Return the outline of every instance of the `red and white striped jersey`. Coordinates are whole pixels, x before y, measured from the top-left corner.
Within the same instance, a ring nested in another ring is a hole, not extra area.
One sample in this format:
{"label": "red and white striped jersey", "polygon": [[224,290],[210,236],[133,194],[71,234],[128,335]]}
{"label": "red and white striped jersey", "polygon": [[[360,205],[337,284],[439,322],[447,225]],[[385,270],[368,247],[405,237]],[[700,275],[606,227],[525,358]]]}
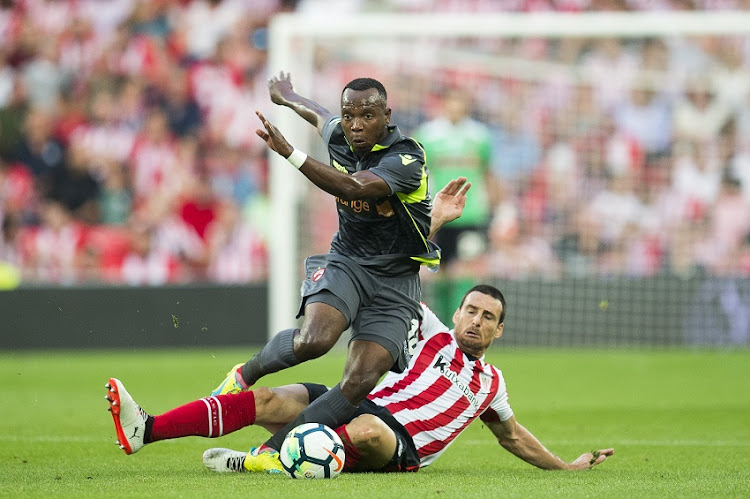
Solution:
{"label": "red and white striped jersey", "polygon": [[468,356],[460,350],[453,331],[444,325],[429,308],[422,304],[424,317],[420,327],[417,347],[406,370],[402,373],[390,372],[368,397],[373,402],[388,409],[410,434],[417,448],[422,466],[427,466],[440,456],[462,431],[478,417],[485,421],[507,420],[514,414],[509,404],[505,382],[500,370],[484,362],[484,357],[477,359]]}

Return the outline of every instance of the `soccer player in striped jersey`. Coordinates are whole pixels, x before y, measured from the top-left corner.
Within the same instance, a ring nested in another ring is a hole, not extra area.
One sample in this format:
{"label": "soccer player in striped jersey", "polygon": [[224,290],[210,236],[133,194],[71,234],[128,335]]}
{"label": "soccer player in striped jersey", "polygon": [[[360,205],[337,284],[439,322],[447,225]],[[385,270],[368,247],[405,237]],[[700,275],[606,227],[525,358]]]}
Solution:
{"label": "soccer player in striped jersey", "polygon": [[[485,353],[493,341],[504,333],[505,299],[501,292],[490,285],[480,284],[467,291],[453,317],[454,329],[450,330],[423,304],[424,319],[420,325],[415,353],[404,373],[389,373],[358,408],[350,421],[336,429],[345,445],[346,455],[343,471],[416,471],[434,462],[472,421],[480,418],[505,449],[532,465],[545,469],[574,470],[587,469],[599,464],[615,452],[610,448],[584,453],[572,462],[565,461],[551,452],[517,421],[509,404],[506,386],[501,371],[484,360]],[[259,425],[273,432],[294,420],[304,408],[328,390],[324,385],[296,384],[271,389],[262,387],[245,392],[207,397],[177,408],[160,416],[149,416],[132,399],[119,380],[112,378],[108,384],[110,403],[120,444],[128,455],[137,451],[146,443],[192,435],[218,437],[249,425]],[[249,460],[247,452],[214,447],[203,454],[203,462],[210,469],[218,472],[251,471],[278,473],[281,469],[278,459],[267,453],[256,454]]]}

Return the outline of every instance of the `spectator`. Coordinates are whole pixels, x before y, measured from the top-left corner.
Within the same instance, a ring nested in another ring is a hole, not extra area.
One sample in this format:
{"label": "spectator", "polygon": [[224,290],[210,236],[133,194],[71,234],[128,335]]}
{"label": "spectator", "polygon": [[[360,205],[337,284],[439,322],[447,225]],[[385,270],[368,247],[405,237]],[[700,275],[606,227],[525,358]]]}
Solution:
{"label": "spectator", "polygon": [[91,172],[89,158],[85,150],[80,147],[71,147],[67,151],[65,164],[51,173],[48,197],[58,202],[68,210],[74,218],[88,225],[99,223],[100,215],[98,201],[101,188],[99,182]]}
{"label": "spectator", "polygon": [[218,207],[216,220],[208,227],[207,233],[208,255],[209,260],[207,277],[212,281],[227,284],[240,284],[262,280],[267,277],[267,265],[265,244],[259,233],[243,218],[236,204],[225,202]]}
{"label": "spectator", "polygon": [[20,78],[14,78],[12,92],[9,102],[4,106],[0,106],[0,157],[9,158],[13,158],[17,153],[22,142],[25,142],[24,132],[24,128],[29,108],[26,96],[26,90]]}
{"label": "spectator", "polygon": [[701,143],[684,143],[676,150],[677,156],[674,161],[672,177],[672,187],[679,197],[680,202],[671,208],[688,219],[696,220],[704,217],[715,201],[719,191],[721,175],[718,158],[714,149],[714,144],[703,142]]}
{"label": "spectator", "polygon": [[0,109],[7,107],[11,103],[15,84],[16,72],[7,62],[6,50],[4,48],[0,50]]}
{"label": "spectator", "polygon": [[743,59],[743,49],[742,44],[746,41],[741,38],[723,38],[717,48],[718,66],[711,74],[717,93],[718,100],[733,110],[741,106],[750,92],[750,72],[748,72],[747,64]]}
{"label": "spectator", "polygon": [[475,258],[487,249],[487,231],[490,219],[490,201],[494,193],[494,177],[490,170],[490,160],[492,156],[490,132],[488,126],[472,118],[473,103],[470,94],[464,89],[454,88],[447,91],[443,99],[440,115],[417,129],[414,136],[423,146],[427,155],[431,178],[431,192],[436,192],[454,178],[465,177],[476,186],[466,203],[462,216],[437,234],[436,241],[440,247],[442,263],[449,266],[454,259],[465,260]]}
{"label": "spectator", "polygon": [[107,170],[99,192],[98,203],[101,223],[107,225],[114,225],[121,226],[126,224],[129,219],[132,212],[133,204],[133,198],[125,169],[120,163],[113,163]]}
{"label": "spectator", "polygon": [[75,127],[70,134],[70,146],[85,149],[93,164],[105,170],[113,163],[122,163],[130,156],[136,136],[136,132],[118,120],[118,104],[111,89],[103,89],[92,95],[88,120]]}
{"label": "spectator", "polygon": [[174,199],[182,186],[172,178],[177,176],[180,165],[178,159],[178,143],[169,130],[165,114],[159,110],[152,110],[147,116],[143,131],[137,137],[128,162],[130,166],[135,205],[145,202],[151,196],[163,196],[166,202],[170,199]]}
{"label": "spectator", "polygon": [[135,6],[127,22],[133,35],[146,35],[146,37],[153,37],[164,41],[172,31],[168,17],[168,2],[163,1],[155,1],[137,0]]}
{"label": "spectator", "polygon": [[629,97],[616,107],[615,118],[618,129],[635,138],[642,149],[646,154],[648,161],[664,155],[670,147],[672,138],[672,108],[667,98],[652,87],[650,82],[640,82],[630,90]]}
{"label": "spectator", "polygon": [[63,167],[65,152],[63,145],[52,135],[53,129],[53,119],[49,112],[35,107],[30,111],[26,117],[24,125],[24,135],[15,152],[15,158],[28,167],[34,176],[42,193],[46,192],[49,187],[49,179],[55,170]]}
{"label": "spectator", "polygon": [[705,78],[699,77],[688,82],[684,97],[679,99],[674,110],[674,130],[675,140],[704,141],[715,138],[730,116],[730,108],[724,103],[717,99],[711,90],[710,84]]}
{"label": "spectator", "polygon": [[178,25],[184,32],[184,36],[189,54],[193,58],[197,60],[209,59],[216,53],[219,42],[227,36],[243,14],[239,7],[240,3],[220,0],[193,0],[181,13]]}
{"label": "spectator", "polygon": [[63,205],[56,201],[48,199],[42,202],[41,213],[41,225],[34,227],[26,227],[19,236],[24,268],[28,270],[30,280],[63,284],[70,284],[75,283],[79,276],[82,255],[81,250],[85,243],[85,229],[82,224],[74,220],[70,213]]}
{"label": "spectator", "polygon": [[50,111],[55,111],[62,86],[66,83],[65,76],[58,63],[58,48],[52,40],[42,39],[37,44],[37,52],[32,60],[26,63],[22,70],[22,77],[28,93],[30,104],[34,107]]}
{"label": "spectator", "polygon": [[265,190],[265,164],[263,156],[256,151],[245,151],[223,145],[219,145],[207,152],[203,160],[209,182],[213,190],[220,198],[233,201],[239,206],[243,206],[256,196],[262,195]]}
{"label": "spectator", "polygon": [[191,95],[200,108],[211,137],[221,137],[226,122],[231,115],[235,101],[240,96],[243,78],[241,71],[228,60],[227,45],[227,40],[223,40],[218,43],[215,54],[212,58],[196,62],[189,67],[188,73]]}
{"label": "spectator", "polygon": [[155,286],[179,282],[181,268],[179,260],[167,251],[155,245],[154,240],[155,236],[153,228],[139,222],[133,222],[129,228],[130,250],[123,259],[120,270],[120,279],[124,282],[133,286],[146,285]]}
{"label": "spectator", "polygon": [[529,223],[521,219],[517,211],[504,202],[498,211],[490,229],[490,239],[491,243],[487,256],[487,264],[483,274],[502,279],[523,279],[531,277],[538,277],[553,278],[560,273],[560,264],[549,242],[549,238],[543,235],[540,224]]}
{"label": "spectator", "polygon": [[721,187],[714,207],[708,217],[708,224],[706,236],[697,248],[697,263],[715,275],[724,276],[731,275],[739,270],[737,259],[746,238],[750,230],[750,203],[742,196],[741,183],[729,170],[725,170],[721,177]]}
{"label": "spectator", "polygon": [[35,191],[34,179],[29,170],[23,165],[19,163],[10,164],[4,161],[0,158],[0,218],[4,216],[9,217],[17,217],[21,223],[27,223],[32,221],[35,215],[34,210],[34,205],[37,195]]}
{"label": "spectator", "polygon": [[92,27],[98,39],[105,39],[110,36],[123,22],[127,20],[133,10],[136,0],[77,0],[76,3],[78,7],[78,15],[85,19]]}
{"label": "spectator", "polygon": [[639,199],[634,190],[634,177],[632,173],[625,173],[621,175],[609,175],[606,188],[592,199],[584,209],[586,217],[598,236],[599,244],[605,247],[617,244],[622,238],[631,224],[638,224],[643,210]]}
{"label": "spectator", "polygon": [[165,83],[166,87],[159,97],[159,104],[167,117],[170,131],[178,137],[189,135],[197,136],[203,123],[201,112],[197,104],[190,95],[188,82],[187,71],[176,67]]}
{"label": "spectator", "polygon": [[[66,77],[72,80],[83,81],[92,74],[98,60],[102,54],[102,45],[95,36],[90,23],[86,19],[76,16],[70,22],[59,39],[59,64]],[[68,3],[66,2],[53,2],[57,3]]]}
{"label": "spectator", "polygon": [[525,185],[529,180],[531,173],[538,163],[541,157],[541,152],[537,137],[527,131],[524,126],[522,110],[520,104],[516,102],[509,102],[500,109],[499,121],[494,128],[492,148],[493,152],[492,170],[498,181],[505,184],[514,184]]}
{"label": "spectator", "polygon": [[119,124],[136,132],[146,127],[145,123],[147,112],[146,100],[142,81],[136,77],[132,77],[127,79],[121,87],[116,99],[116,118]]}
{"label": "spectator", "polygon": [[596,87],[597,99],[600,106],[607,111],[611,110],[624,99],[631,84],[636,76],[638,63],[636,58],[630,51],[626,50],[624,43],[620,40],[615,38],[602,38],[593,42],[591,48],[582,60],[581,69],[583,78]]}

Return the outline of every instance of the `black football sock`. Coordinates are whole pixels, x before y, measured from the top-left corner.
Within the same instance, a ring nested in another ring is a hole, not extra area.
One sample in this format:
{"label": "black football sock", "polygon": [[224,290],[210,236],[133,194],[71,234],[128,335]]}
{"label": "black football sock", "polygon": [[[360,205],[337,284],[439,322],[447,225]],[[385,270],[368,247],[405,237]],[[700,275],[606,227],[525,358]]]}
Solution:
{"label": "black football sock", "polygon": [[358,406],[353,405],[346,399],[341,391],[340,385],[337,385],[314,401],[293,421],[280,430],[264,443],[265,445],[274,449],[279,450],[288,432],[299,425],[308,422],[322,423],[334,429],[343,424],[349,421],[356,411]]}
{"label": "black football sock", "polygon": [[299,329],[288,329],[279,332],[263,347],[261,351],[254,356],[246,363],[241,368],[241,374],[243,379],[249,386],[253,384],[264,375],[274,373],[295,365],[299,364],[299,360],[295,356],[293,349],[294,334]]}

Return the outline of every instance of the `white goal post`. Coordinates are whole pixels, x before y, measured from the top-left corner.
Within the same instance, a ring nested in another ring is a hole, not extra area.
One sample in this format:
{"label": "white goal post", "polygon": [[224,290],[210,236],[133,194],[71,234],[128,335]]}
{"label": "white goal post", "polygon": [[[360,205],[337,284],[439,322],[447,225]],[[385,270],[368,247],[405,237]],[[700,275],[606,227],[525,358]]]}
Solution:
{"label": "white goal post", "polygon": [[[369,39],[384,43],[393,38],[409,39],[468,37],[478,39],[518,37],[612,37],[623,38],[713,35],[750,35],[750,12],[682,12],[678,13],[585,13],[577,14],[555,13],[511,14],[359,14],[355,16],[284,14],[274,17],[269,28],[269,74],[291,71],[296,90],[308,96],[314,80],[314,44],[319,41],[349,43],[354,39]],[[270,162],[271,236],[269,243],[269,337],[294,323],[302,274],[302,260],[306,255],[298,255],[298,194],[305,179],[286,164],[278,155],[272,154]],[[288,109],[269,105],[270,118],[296,147],[308,151],[312,146],[309,131],[310,126]],[[337,96],[341,88],[326,88],[333,96]]]}

